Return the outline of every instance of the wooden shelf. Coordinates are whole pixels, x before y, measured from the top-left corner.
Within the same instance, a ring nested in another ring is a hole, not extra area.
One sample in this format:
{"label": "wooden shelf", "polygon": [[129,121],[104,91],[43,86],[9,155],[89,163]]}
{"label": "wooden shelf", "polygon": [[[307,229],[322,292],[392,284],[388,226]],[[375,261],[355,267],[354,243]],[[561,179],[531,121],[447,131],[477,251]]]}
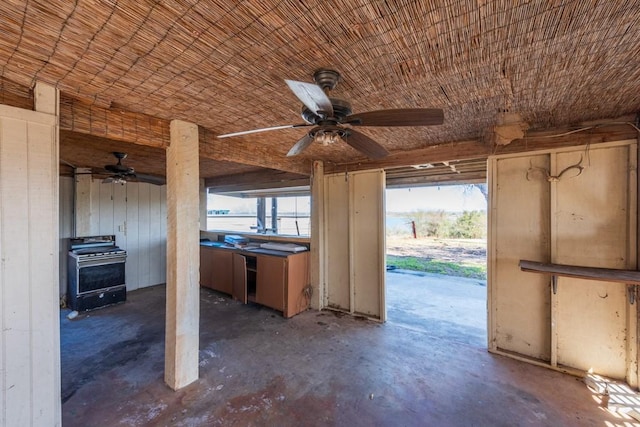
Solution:
{"label": "wooden shelf", "polygon": [[519,264],[521,271],[550,274],[556,276],[563,276],[584,279],[617,282],[632,285],[640,285],[640,271],[590,267],[548,263],[544,263],[526,260],[520,260]]}

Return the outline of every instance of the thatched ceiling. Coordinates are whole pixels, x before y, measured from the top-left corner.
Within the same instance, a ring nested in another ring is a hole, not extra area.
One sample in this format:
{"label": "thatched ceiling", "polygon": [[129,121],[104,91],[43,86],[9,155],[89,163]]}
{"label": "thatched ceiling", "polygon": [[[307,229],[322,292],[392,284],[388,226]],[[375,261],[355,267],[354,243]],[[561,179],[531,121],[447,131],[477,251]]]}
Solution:
{"label": "thatched ceiling", "polygon": [[[287,88],[282,79],[309,81],[314,70],[325,66],[341,71],[343,78],[333,94],[349,100],[355,112],[404,107],[435,107],[444,109],[445,124],[427,128],[380,128],[363,130],[395,155],[466,140],[487,146],[484,156],[492,151],[490,136],[499,111],[517,112],[535,130],[571,125],[590,120],[620,117],[640,110],[640,1],[480,1],[476,0],[418,1],[257,1],[196,0],[119,2],[86,0],[66,2],[4,0],[0,6],[0,74],[4,99],[13,100],[15,93],[39,80],[57,86],[65,99],[77,101],[89,113],[86,125],[74,122],[65,129],[84,135],[62,140],[63,153],[72,158],[73,148],[94,135],[161,148],[167,145],[162,133],[127,139],[126,131],[110,135],[100,116],[118,112],[161,120],[181,119],[197,123],[208,137],[201,139],[201,152],[208,160],[202,164],[204,177],[247,172],[262,167],[305,173],[312,159],[324,159],[328,165],[360,162],[362,155],[345,145],[313,146],[297,158],[285,158],[287,151],[305,132],[296,128],[217,141],[216,135],[234,131],[300,122],[300,103]],[[81,116],[77,107],[65,109],[61,120],[67,124]],[[459,149],[454,155],[466,157]]]}

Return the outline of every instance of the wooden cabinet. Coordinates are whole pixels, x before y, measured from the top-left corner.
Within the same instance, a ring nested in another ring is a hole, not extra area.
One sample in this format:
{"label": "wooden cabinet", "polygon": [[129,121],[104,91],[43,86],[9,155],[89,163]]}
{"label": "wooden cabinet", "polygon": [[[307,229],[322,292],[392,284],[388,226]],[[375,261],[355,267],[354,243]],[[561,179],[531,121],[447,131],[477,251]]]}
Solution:
{"label": "wooden cabinet", "polygon": [[285,307],[285,289],[287,285],[286,275],[287,261],[288,257],[279,257],[262,255],[256,257],[257,265],[256,290],[256,302],[280,311],[284,311]]}
{"label": "wooden cabinet", "polygon": [[207,247],[200,246],[200,285],[209,288],[213,288],[212,280],[213,274],[213,265],[212,261],[214,249]]}
{"label": "wooden cabinet", "polygon": [[243,303],[252,302],[266,306],[282,312],[285,317],[290,317],[307,309],[310,303],[308,266],[309,252],[290,254],[276,254],[272,251],[261,253],[237,250],[229,250],[232,254],[232,269],[230,284],[232,297]]}
{"label": "wooden cabinet", "polygon": [[200,251],[200,285],[206,287],[232,295],[233,271],[233,251],[226,249],[201,246]]}
{"label": "wooden cabinet", "polygon": [[233,298],[245,304],[248,302],[247,293],[247,265],[245,256],[238,253],[233,253],[233,264],[232,287],[232,294]]}

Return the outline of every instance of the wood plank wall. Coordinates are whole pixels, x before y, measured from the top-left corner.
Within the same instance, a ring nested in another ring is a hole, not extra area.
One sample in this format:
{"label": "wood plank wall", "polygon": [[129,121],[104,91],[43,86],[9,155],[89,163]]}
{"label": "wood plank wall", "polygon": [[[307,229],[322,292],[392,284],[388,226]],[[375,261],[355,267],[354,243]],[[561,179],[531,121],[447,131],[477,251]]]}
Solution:
{"label": "wood plank wall", "polygon": [[[581,374],[589,370],[602,375],[627,380],[631,386],[637,386],[638,362],[636,329],[637,325],[636,305],[628,302],[626,284],[564,277],[558,278],[556,294],[552,290],[550,275],[519,271],[519,259],[582,266],[636,270],[636,211],[637,189],[636,140],[490,158],[491,208],[490,212],[489,283],[489,350],[532,361],[560,370]],[[583,169],[579,176],[578,169],[567,169],[581,161]]]}
{"label": "wood plank wall", "polygon": [[324,175],[324,219],[323,230],[325,242],[324,252],[321,256],[326,288],[321,291],[326,297],[323,303],[325,307],[356,314],[360,314],[384,322],[386,313],[384,304],[385,280],[385,219],[384,194],[385,188],[384,171],[380,170],[365,171]]}
{"label": "wood plank wall", "polygon": [[[127,251],[126,273],[127,291],[164,283],[166,279],[166,186],[158,186],[145,183],[130,182],[125,185],[113,184],[102,184],[100,179],[91,180],[90,227],[90,235],[115,234],[117,245]],[[66,294],[66,281],[67,249],[61,247],[68,244],[68,238],[72,237],[73,211],[73,178],[64,177],[60,179],[60,236],[61,240],[60,259],[61,270],[60,277],[60,296]]]}
{"label": "wood plank wall", "polygon": [[[59,319],[57,283],[59,265],[57,257],[58,249],[58,140],[57,117],[53,114],[46,114],[0,105],[0,219],[0,338],[0,426],[57,426],[61,425],[60,393]],[[51,88],[55,98],[55,89]]]}

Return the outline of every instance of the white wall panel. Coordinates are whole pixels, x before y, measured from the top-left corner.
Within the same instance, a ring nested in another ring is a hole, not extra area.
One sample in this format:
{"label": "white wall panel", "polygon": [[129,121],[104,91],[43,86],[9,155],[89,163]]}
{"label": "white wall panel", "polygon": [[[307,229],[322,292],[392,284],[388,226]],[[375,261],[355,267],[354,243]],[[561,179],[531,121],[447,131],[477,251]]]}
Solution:
{"label": "white wall panel", "polygon": [[138,264],[138,287],[143,287],[143,284],[150,284],[151,276],[150,271],[151,267],[150,240],[150,229],[149,225],[150,217],[150,185],[139,185],[138,194],[138,239],[139,243]]}
{"label": "white wall panel", "polygon": [[156,284],[163,283],[161,269],[157,268],[158,261],[162,259],[162,246],[166,246],[166,239],[161,235],[162,229],[161,224],[162,220],[161,203],[161,193],[162,187],[153,185],[148,185],[149,189],[149,221],[148,223],[149,231],[148,252],[150,257],[149,278],[148,284]]}
{"label": "white wall panel", "polygon": [[140,185],[126,185],[127,196],[126,197],[127,202],[126,215],[126,233],[127,237],[126,241],[127,259],[125,266],[126,281],[126,285],[128,292],[140,288],[139,268],[141,247],[139,237],[138,238],[140,224],[139,221],[139,204],[138,197]]}
{"label": "white wall panel", "polygon": [[98,230],[98,235],[112,235],[115,233],[114,224],[114,209],[113,192],[114,186],[118,186],[120,184],[111,184],[107,183],[103,184],[98,180],[94,181],[101,183],[98,185],[99,193],[99,202],[98,215],[99,219]]}
{"label": "white wall panel", "polygon": [[55,116],[0,105],[0,224],[0,329],[2,346],[0,353],[0,424],[9,426],[60,425],[60,383],[58,287],[59,275],[59,235],[58,228],[59,202],[57,121]]}
{"label": "white wall panel", "polygon": [[44,124],[38,124],[31,122],[28,126],[28,180],[28,198],[29,202],[28,221],[30,241],[28,259],[31,265],[29,272],[29,299],[30,332],[32,382],[30,391],[32,402],[30,422],[34,425],[51,425],[51,414],[55,414],[60,405],[55,392],[60,387],[59,344],[59,331],[51,331],[52,327],[58,328],[59,315],[58,262],[58,250],[59,238],[57,229],[58,223],[58,159],[57,128]]}
{"label": "white wall panel", "polygon": [[[89,203],[90,215],[90,232],[88,235],[94,236],[96,235],[100,235],[100,200],[101,194],[100,189],[102,185],[101,180],[97,179],[91,179],[91,186],[89,195],[88,195],[90,199]],[[81,236],[75,236],[78,237],[83,237]]]}
{"label": "white wall panel", "polygon": [[[0,149],[0,184],[2,184],[2,256],[3,260],[2,295],[2,317],[3,345],[12,351],[2,351],[5,358],[3,366],[3,390],[6,394],[2,402],[7,406],[3,409],[7,412],[4,425],[29,425],[31,412],[30,389],[34,379],[31,367],[32,350],[30,345],[31,337],[29,333],[24,333],[32,328],[30,314],[30,291],[31,283],[29,273],[31,267],[29,245],[33,243],[24,238],[29,235],[28,219],[29,205],[28,185],[27,122],[3,118],[1,122]],[[20,402],[24,398],[27,402]]]}
{"label": "white wall panel", "polygon": [[68,239],[73,236],[74,230],[74,215],[73,211],[74,201],[74,179],[71,177],[59,177],[59,236],[60,240],[59,251],[59,269],[60,285],[59,296],[61,297],[66,294],[67,273]]}
{"label": "white wall panel", "polygon": [[[126,224],[127,218],[127,185],[111,184],[113,193],[113,233],[116,239],[116,244],[121,247],[126,248],[127,244]],[[109,183],[104,185],[110,185]]]}

